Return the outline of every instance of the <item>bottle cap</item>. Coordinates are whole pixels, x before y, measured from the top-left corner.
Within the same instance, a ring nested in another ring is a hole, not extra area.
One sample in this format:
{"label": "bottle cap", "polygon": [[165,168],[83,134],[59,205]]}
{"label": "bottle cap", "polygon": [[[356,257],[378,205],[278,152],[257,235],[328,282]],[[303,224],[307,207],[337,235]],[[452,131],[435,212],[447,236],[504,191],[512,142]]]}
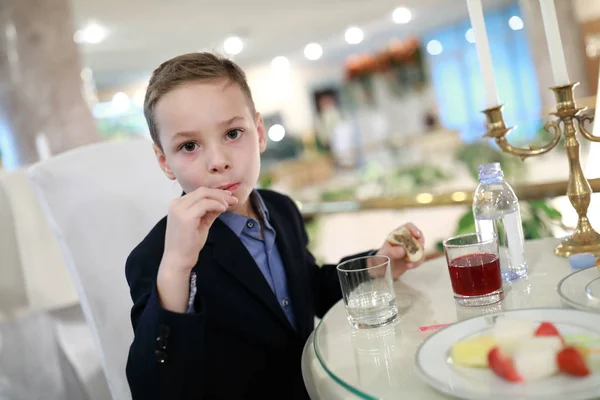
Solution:
{"label": "bottle cap", "polygon": [[569,263],[573,269],[582,269],[594,266],[596,262],[595,255],[588,253],[582,253],[578,254],[574,254],[568,257]]}
{"label": "bottle cap", "polygon": [[494,162],[496,163],[491,163],[479,165],[478,170],[478,177],[480,181],[493,178],[503,178],[503,172],[500,163]]}

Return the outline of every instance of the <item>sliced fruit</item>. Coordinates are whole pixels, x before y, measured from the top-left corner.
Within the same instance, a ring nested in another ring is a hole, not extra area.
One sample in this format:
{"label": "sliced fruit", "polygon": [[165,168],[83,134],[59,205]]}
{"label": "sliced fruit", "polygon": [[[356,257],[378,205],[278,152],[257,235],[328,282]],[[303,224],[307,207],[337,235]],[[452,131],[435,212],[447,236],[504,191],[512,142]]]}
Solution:
{"label": "sliced fruit", "polygon": [[496,346],[496,342],[491,334],[488,334],[464,340],[456,343],[452,346],[451,353],[452,360],[454,364],[470,367],[488,368],[488,354],[492,348]]}
{"label": "sliced fruit", "polygon": [[536,324],[530,321],[506,317],[497,317],[493,331],[493,337],[502,349],[510,355],[520,343],[533,337],[536,329]]}
{"label": "sliced fruit", "polygon": [[552,323],[548,322],[542,322],[539,326],[535,333],[536,336],[561,336],[559,331],[558,330]]}
{"label": "sliced fruit", "polygon": [[551,336],[560,337],[563,344],[564,344],[564,339],[556,327],[552,323],[548,322],[542,322],[538,328],[535,333],[535,336]]}
{"label": "sliced fruit", "polygon": [[498,347],[494,347],[488,354],[488,362],[490,367],[494,373],[506,380],[512,382],[519,382],[523,381],[523,377],[518,373],[514,366],[511,358],[503,352],[503,350]]}
{"label": "sliced fruit", "polygon": [[548,377],[556,374],[559,370],[557,362],[557,355],[563,346],[560,337],[535,337],[520,344],[515,350],[513,356],[514,366],[519,375],[526,381],[536,380]]}
{"label": "sliced fruit", "polygon": [[559,352],[556,357],[559,369],[563,372],[571,375],[578,376],[586,376],[590,374],[590,371],[586,363],[584,358],[580,352],[574,347],[567,347]]}

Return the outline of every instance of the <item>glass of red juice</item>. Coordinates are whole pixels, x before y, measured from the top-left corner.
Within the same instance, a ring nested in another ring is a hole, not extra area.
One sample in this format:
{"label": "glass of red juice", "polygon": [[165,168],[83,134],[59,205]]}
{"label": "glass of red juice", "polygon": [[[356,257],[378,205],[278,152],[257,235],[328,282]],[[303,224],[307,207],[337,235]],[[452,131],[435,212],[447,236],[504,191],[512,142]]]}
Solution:
{"label": "glass of red juice", "polygon": [[449,238],[443,242],[451,282],[456,302],[463,306],[482,306],[500,302],[503,298],[502,280],[499,257],[498,237],[484,238],[477,233],[470,233]]}

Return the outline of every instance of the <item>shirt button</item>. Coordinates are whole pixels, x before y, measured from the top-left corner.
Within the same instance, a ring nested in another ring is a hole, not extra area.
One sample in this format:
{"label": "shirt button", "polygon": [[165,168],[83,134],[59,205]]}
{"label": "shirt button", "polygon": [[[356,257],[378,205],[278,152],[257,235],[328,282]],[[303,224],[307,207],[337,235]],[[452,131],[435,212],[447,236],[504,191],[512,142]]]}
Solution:
{"label": "shirt button", "polygon": [[254,227],[254,222],[250,221],[247,222],[247,227],[251,229],[252,228]]}
{"label": "shirt button", "polygon": [[283,298],[282,300],[282,304],[284,308],[287,308],[289,304],[289,300],[287,298]]}

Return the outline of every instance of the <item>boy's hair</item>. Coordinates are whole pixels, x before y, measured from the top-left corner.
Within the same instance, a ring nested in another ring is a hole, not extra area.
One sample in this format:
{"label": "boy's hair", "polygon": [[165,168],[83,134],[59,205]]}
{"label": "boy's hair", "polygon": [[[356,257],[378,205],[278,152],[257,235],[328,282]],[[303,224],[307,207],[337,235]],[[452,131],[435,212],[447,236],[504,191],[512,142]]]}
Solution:
{"label": "boy's hair", "polygon": [[144,112],[152,140],[162,150],[157,126],[154,114],[154,109],[157,103],[166,93],[187,82],[201,81],[221,79],[228,79],[230,83],[238,85],[249,101],[252,113],[256,112],[251,92],[242,69],[235,63],[228,59],[209,52],[199,52],[186,54],[173,58],[161,64],[153,73],[149,82],[144,101]]}

